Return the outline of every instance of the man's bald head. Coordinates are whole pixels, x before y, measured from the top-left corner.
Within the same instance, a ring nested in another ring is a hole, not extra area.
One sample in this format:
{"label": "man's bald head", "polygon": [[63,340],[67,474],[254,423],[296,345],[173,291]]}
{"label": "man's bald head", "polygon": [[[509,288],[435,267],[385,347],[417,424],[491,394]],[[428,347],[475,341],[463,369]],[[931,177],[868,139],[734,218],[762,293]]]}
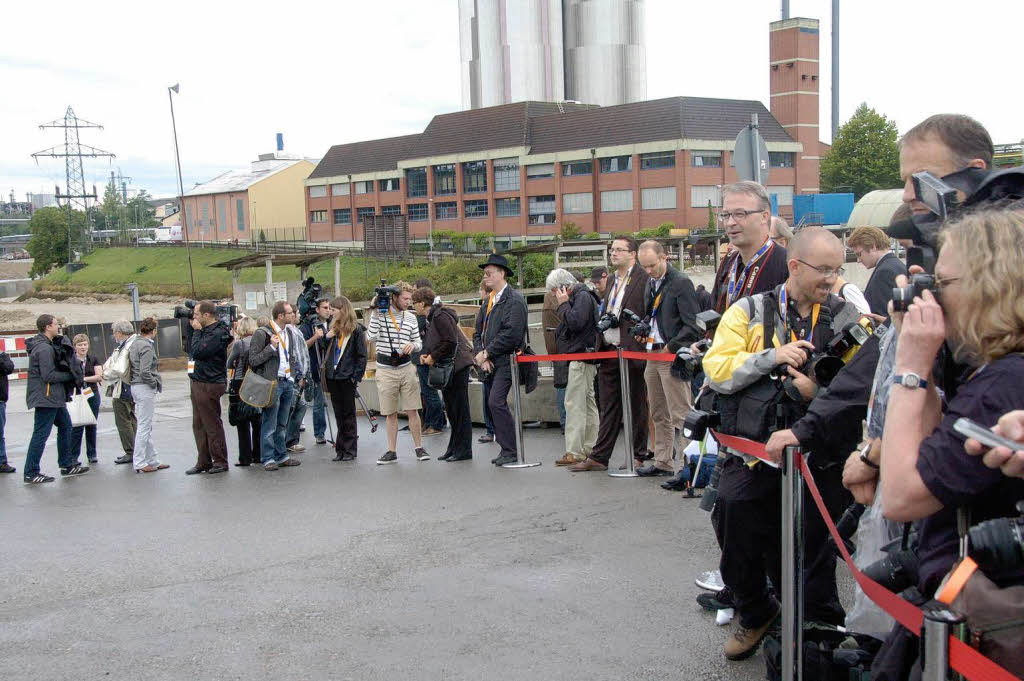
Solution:
{"label": "man's bald head", "polygon": [[789,274],[787,288],[797,302],[812,303],[825,303],[845,261],[845,251],[841,241],[824,227],[810,226],[799,230],[790,241],[787,249]]}
{"label": "man's bald head", "polygon": [[824,227],[816,226],[806,226],[795,233],[788,243],[787,252],[791,259],[803,259],[807,261],[809,254],[832,251],[842,252],[843,248],[842,241]]}

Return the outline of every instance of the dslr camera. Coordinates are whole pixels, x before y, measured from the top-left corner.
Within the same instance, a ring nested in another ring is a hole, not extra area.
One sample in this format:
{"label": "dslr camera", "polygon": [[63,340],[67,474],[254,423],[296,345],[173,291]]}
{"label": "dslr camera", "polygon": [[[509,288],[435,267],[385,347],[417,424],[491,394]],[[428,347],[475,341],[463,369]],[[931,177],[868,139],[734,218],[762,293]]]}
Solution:
{"label": "dslr camera", "polygon": [[[853,347],[863,345],[870,337],[871,333],[857,322],[850,322],[829,342],[824,351],[818,352],[813,352],[805,364],[799,369],[800,373],[810,377],[821,387],[827,387],[844,366],[843,356]],[[785,380],[788,376],[785,366],[781,365],[771,373],[773,378]]]}
{"label": "dslr camera", "polygon": [[1018,501],[1016,505],[1018,517],[997,518],[982,522],[970,528],[969,533],[970,555],[987,575],[994,576],[1014,570],[1024,565],[1024,501]]}
{"label": "dslr camera", "polygon": [[936,290],[935,282],[936,282],[935,276],[931,274],[915,274],[910,276],[910,282],[907,286],[892,288],[892,294],[893,310],[897,312],[906,312],[913,301],[915,297],[921,296],[924,290],[928,290],[935,294]]}
{"label": "dslr camera", "polygon": [[392,305],[392,296],[400,296],[402,292],[399,287],[392,285],[387,285],[385,279],[381,278],[379,286],[374,289],[376,300],[376,308],[381,313],[386,313]]}
{"label": "dslr camera", "polygon": [[617,328],[619,325],[619,319],[612,312],[606,312],[597,320],[597,330],[600,334],[610,329]]}

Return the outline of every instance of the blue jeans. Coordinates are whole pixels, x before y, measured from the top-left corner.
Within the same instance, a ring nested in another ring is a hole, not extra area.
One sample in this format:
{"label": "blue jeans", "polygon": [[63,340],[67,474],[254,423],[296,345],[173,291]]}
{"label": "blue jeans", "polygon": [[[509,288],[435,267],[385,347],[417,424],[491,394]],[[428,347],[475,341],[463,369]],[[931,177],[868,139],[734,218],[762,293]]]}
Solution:
{"label": "blue jeans", "polygon": [[[85,436],[87,455],[88,460],[92,461],[97,458],[97,447],[96,443],[97,431],[97,425],[87,426],[72,427],[70,445],[72,456],[76,463],[79,461],[83,431]],[[100,393],[94,384],[93,392],[88,401],[90,407],[94,416],[98,417],[101,400]]]}
{"label": "blue jeans", "polygon": [[40,473],[40,463],[45,444],[55,424],[57,428],[58,467],[64,468],[74,465],[74,461],[70,451],[70,438],[72,429],[70,416],[66,407],[56,408],[45,408],[41,407],[34,410],[34,427],[28,449],[24,471],[24,476],[29,479]]}
{"label": "blue jeans", "polygon": [[298,443],[300,436],[300,427],[307,411],[308,404],[303,397],[303,392],[296,387],[294,391],[294,397],[290,408],[285,441],[286,447]]}
{"label": "blue jeans", "polygon": [[565,400],[566,388],[555,388],[556,396],[556,400],[559,416],[560,425],[563,431],[564,431],[566,420]]}
{"label": "blue jeans", "polygon": [[0,402],[0,465],[7,463],[6,447],[5,440],[6,410],[6,402]]}
{"label": "blue jeans", "polygon": [[444,430],[446,423],[446,419],[443,404],[437,390],[429,387],[428,383],[429,367],[424,365],[417,365],[417,370],[420,386],[420,392],[422,404],[423,428],[433,428],[437,430]]}
{"label": "blue jeans", "polygon": [[261,428],[261,463],[266,464],[273,460],[279,463],[288,458],[285,440],[290,414],[290,409],[295,392],[293,383],[282,379],[277,384],[275,394],[267,407],[263,408]]}
{"label": "blue jeans", "polygon": [[494,437],[494,430],[489,405],[490,382],[482,382],[483,390],[483,407],[485,428],[488,435]]}

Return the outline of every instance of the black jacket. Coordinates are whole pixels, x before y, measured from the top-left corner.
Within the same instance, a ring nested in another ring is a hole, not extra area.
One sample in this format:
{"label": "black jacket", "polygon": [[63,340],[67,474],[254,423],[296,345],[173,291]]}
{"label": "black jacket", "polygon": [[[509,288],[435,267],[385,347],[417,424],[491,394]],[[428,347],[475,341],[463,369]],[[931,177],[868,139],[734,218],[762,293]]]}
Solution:
{"label": "black jacket", "polygon": [[559,305],[556,312],[559,322],[555,332],[557,352],[561,354],[592,352],[597,348],[597,309],[599,302],[598,295],[583,284],[576,284],[569,293],[569,300]]}
{"label": "black jacket", "polygon": [[15,367],[13,362],[6,352],[0,351],[0,402],[7,403],[9,396],[8,374],[14,372]]}
{"label": "black jacket", "polygon": [[895,286],[895,280],[897,275],[907,275],[908,271],[904,263],[892,253],[887,253],[877,262],[865,287],[864,294],[872,313],[884,316],[888,316],[887,306],[892,297],[892,290]]}
{"label": "black jacket", "polygon": [[[703,337],[696,325],[696,315],[699,311],[699,305],[694,287],[689,277],[668,264],[662,283],[657,292],[661,297],[656,318],[659,332],[669,352],[674,353],[684,346],[688,346]],[[656,298],[649,283],[645,290],[645,316],[651,316],[653,309],[653,303]]]}
{"label": "black jacket", "polygon": [[26,348],[29,354],[29,365],[26,389],[26,404],[29,409],[42,408],[63,408],[73,392],[78,382],[73,372],[71,361],[74,349],[69,339],[65,336],[56,336],[52,341],[43,334],[38,334],[26,340]]}
{"label": "black jacket", "polygon": [[435,364],[446,364],[454,358],[453,371],[459,371],[473,364],[473,357],[468,340],[459,327],[457,314],[450,308],[444,307],[432,307],[427,316],[428,323],[421,355],[430,355]]}
{"label": "black jacket", "polygon": [[324,354],[323,379],[325,383],[334,382],[351,382],[357,384],[361,381],[365,372],[368,356],[365,330],[361,325],[357,324],[336,366],[334,360],[337,349],[337,339],[330,339]]}
{"label": "black jacket", "polygon": [[232,340],[229,328],[222,321],[218,320],[213,323],[198,330],[193,330],[190,354],[195,363],[194,369],[190,376],[193,381],[204,383],[226,383],[226,367],[227,349]]}
{"label": "black jacket", "polygon": [[493,306],[488,318],[487,313],[487,297],[482,303],[477,316],[473,338],[474,353],[486,349],[490,361],[496,368],[509,364],[511,354],[523,347],[526,338],[527,322],[527,305],[522,294],[507,284],[499,299]]}
{"label": "black jacket", "polygon": [[[308,351],[310,364],[310,375],[314,377],[320,376],[321,372],[320,360],[318,356],[324,356],[328,345],[326,337],[319,340],[308,347]],[[329,323],[322,321],[318,316],[314,325],[307,321],[302,323],[298,327],[304,339],[308,340],[313,337],[316,328],[321,328],[325,336],[329,328]]]}

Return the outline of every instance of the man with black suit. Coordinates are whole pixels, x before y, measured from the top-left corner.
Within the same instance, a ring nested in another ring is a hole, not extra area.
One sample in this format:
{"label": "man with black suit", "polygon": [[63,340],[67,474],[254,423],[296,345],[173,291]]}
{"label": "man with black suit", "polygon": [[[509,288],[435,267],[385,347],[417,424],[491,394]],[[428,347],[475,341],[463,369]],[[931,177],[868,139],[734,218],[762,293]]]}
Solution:
{"label": "man with black suit", "polygon": [[475,362],[486,377],[485,382],[489,383],[488,402],[496,440],[501,448],[499,456],[492,460],[493,465],[501,466],[517,461],[517,453],[514,418],[506,402],[511,386],[511,356],[524,346],[527,329],[527,305],[523,296],[509,285],[507,280],[514,274],[503,255],[491,254],[486,262],[479,266],[484,272],[484,285],[489,291],[487,298],[483,300],[477,317],[473,339]]}
{"label": "man with black suit", "polygon": [[907,276],[907,269],[903,262],[891,252],[891,238],[879,228],[871,226],[862,226],[855,229],[847,239],[847,247],[853,251],[859,261],[865,268],[873,270],[864,292],[872,313],[888,317],[888,303],[892,297],[892,292],[898,275]]}
{"label": "man with black suit", "polygon": [[[701,334],[696,325],[696,317],[699,307],[695,290],[690,278],[667,263],[667,255],[661,243],[650,239],[639,246],[638,261],[650,277],[650,283],[645,289],[645,317],[651,325],[651,334],[645,338],[635,338],[651,353],[674,353],[700,339]],[[639,476],[671,476],[674,472],[672,460],[677,428],[682,429],[683,420],[692,407],[692,396],[689,382],[671,374],[672,362],[648,361],[644,374],[654,431],[655,455],[653,463],[636,469]],[[686,461],[681,457],[679,463],[681,472],[687,470]],[[683,442],[680,447],[680,453],[688,442]]]}
{"label": "man with black suit", "polygon": [[[609,258],[616,272],[609,276],[601,309],[603,314],[613,315],[618,321],[618,325],[605,331],[599,339],[602,352],[619,347],[625,350],[642,352],[645,347],[627,333],[632,323],[622,318],[623,309],[639,314],[645,309],[644,300],[650,277],[637,262],[638,244],[632,237],[622,236],[613,240]],[[602,360],[598,370],[599,410],[599,422],[598,439],[588,459],[567,468],[574,473],[606,469],[622,425],[622,402],[618,359]],[[627,362],[632,395],[629,406],[632,414],[633,440],[631,446],[637,469],[641,466],[647,450],[648,430],[648,411],[647,390],[644,378],[645,360],[631,360]]]}

